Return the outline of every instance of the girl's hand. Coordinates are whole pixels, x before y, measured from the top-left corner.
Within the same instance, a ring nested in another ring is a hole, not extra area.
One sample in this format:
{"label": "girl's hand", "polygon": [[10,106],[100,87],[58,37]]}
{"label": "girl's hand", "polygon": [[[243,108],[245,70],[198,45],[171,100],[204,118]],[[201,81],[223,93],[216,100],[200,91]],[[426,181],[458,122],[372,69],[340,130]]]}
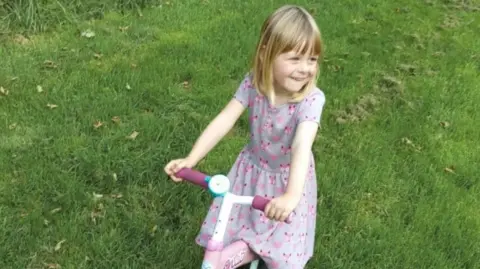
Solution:
{"label": "girl's hand", "polygon": [[266,205],[265,210],[265,215],[270,219],[278,221],[285,221],[293,210],[294,210],[300,201],[300,197],[286,193],[281,196],[273,199]]}
{"label": "girl's hand", "polygon": [[173,181],[178,182],[182,181],[183,179],[176,177],[175,174],[183,168],[191,168],[195,165],[188,160],[189,159],[183,158],[181,159],[176,159],[171,161],[166,165],[164,169],[165,173],[167,173]]}

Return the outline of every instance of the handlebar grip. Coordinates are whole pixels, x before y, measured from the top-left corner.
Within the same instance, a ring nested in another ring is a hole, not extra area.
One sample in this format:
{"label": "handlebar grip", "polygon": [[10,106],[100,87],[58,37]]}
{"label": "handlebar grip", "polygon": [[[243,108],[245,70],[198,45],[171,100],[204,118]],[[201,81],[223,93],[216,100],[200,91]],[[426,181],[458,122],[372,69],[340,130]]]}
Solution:
{"label": "handlebar grip", "polygon": [[198,171],[188,168],[182,168],[181,170],[176,173],[176,176],[192,183],[200,186],[204,188],[204,189],[208,189],[208,184],[206,180],[207,175],[204,174]]}
{"label": "handlebar grip", "polygon": [[[253,208],[257,210],[264,211],[266,206],[270,201],[270,199],[260,196],[256,195],[253,200],[252,205]],[[290,214],[285,221],[286,223],[290,224],[292,221],[292,219],[294,212],[291,212]]]}

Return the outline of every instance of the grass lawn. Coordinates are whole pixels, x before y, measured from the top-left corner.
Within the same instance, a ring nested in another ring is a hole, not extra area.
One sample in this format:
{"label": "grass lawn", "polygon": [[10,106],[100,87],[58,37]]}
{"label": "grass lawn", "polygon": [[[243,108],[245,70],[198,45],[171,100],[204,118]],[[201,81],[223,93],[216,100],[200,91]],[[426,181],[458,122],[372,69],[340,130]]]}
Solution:
{"label": "grass lawn", "polygon": [[[63,25],[55,31],[30,35],[28,40],[3,36],[0,48],[0,249],[0,269],[33,268],[200,268],[202,250],[193,242],[212,198],[192,185],[171,183],[162,171],[167,160],[186,155],[202,130],[231,97],[246,72],[263,19],[284,1],[186,0],[143,9],[143,16],[107,13],[102,20]],[[314,148],[318,169],[319,200],[315,255],[307,268],[480,268],[480,110],[480,27],[479,4],[472,1],[375,0],[365,1],[291,1],[311,9],[321,28],[326,47],[326,56],[319,84],[327,98],[322,127]],[[227,172],[247,139],[248,127],[245,116],[197,168],[209,173]]]}

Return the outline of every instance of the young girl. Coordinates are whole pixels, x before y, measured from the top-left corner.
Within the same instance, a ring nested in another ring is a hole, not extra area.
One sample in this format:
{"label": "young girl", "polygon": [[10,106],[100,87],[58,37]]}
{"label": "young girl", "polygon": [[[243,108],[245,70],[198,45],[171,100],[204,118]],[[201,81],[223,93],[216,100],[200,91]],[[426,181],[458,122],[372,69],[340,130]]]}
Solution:
{"label": "young girl", "polygon": [[[250,128],[250,142],[243,148],[228,175],[232,185],[232,192],[239,195],[260,195],[272,199],[263,213],[247,207],[237,206],[232,209],[231,217],[224,244],[228,244],[240,239],[245,241],[256,254],[264,261],[268,268],[303,268],[313,253],[316,220],[317,186],[313,155],[311,149],[318,127],[325,100],[323,92],[315,86],[318,71],[319,59],[322,55],[322,47],[320,31],[311,15],[303,8],[296,6],[283,6],[274,12],[263,24],[251,73],[244,78],[232,99],[203,132],[186,158],[173,160],[166,165],[165,172],[175,181],[181,181],[173,175],[183,167],[192,168],[216,145],[233,126],[245,109],[248,109]],[[198,244],[205,247],[212,234],[219,208],[219,200],[215,199],[196,239]],[[294,210],[294,220],[289,224],[282,222]]]}

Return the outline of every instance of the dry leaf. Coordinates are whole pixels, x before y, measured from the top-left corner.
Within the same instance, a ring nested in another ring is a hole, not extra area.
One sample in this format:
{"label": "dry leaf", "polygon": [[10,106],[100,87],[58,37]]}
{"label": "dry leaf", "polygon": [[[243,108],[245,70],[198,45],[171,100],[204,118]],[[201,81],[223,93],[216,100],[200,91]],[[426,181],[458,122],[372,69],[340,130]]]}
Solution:
{"label": "dry leaf", "polygon": [[95,36],[95,34],[92,30],[88,29],[84,31],[81,34],[82,37],[91,38]]}
{"label": "dry leaf", "polygon": [[420,152],[422,148],[421,147],[416,145],[409,139],[405,137],[403,139],[402,137],[402,142],[416,150],[416,151]]}
{"label": "dry leaf", "polygon": [[424,73],[428,76],[434,76],[438,74],[438,71],[428,70]]}
{"label": "dry leaf", "polygon": [[96,222],[97,218],[102,217],[104,217],[104,215],[103,211],[104,207],[102,203],[99,203],[95,209],[91,212],[91,218],[93,223],[96,224]]}
{"label": "dry leaf", "polygon": [[450,173],[455,174],[455,168],[454,166],[451,166],[444,168],[444,170],[446,173]]}
{"label": "dry leaf", "polygon": [[20,217],[23,217],[21,218],[28,216],[28,213],[26,212],[22,209],[22,214],[21,212]]}
{"label": "dry leaf", "polygon": [[120,27],[122,26],[118,27],[118,29],[122,32],[124,32],[128,30],[129,28],[129,26]]}
{"label": "dry leaf", "polygon": [[103,126],[103,123],[101,121],[97,120],[94,124],[93,127],[96,129],[101,128],[99,127]]}
{"label": "dry leaf", "polygon": [[441,121],[443,122],[440,122],[440,126],[442,126],[444,128],[448,128],[450,125],[450,123],[445,121]]}
{"label": "dry leaf", "polygon": [[110,196],[113,198],[118,199],[123,197],[123,195],[119,193],[120,194],[111,194]]}
{"label": "dry leaf", "polygon": [[54,263],[44,263],[45,267],[45,268],[50,269],[59,269],[62,267],[58,264]]}
{"label": "dry leaf", "polygon": [[24,45],[28,44],[30,40],[24,36],[20,34],[16,34],[14,38],[14,41],[19,44]]}
{"label": "dry leaf", "polygon": [[184,81],[183,83],[183,87],[186,88],[190,87],[189,86],[189,82],[188,81]]}
{"label": "dry leaf", "polygon": [[53,61],[49,60],[45,60],[44,63],[44,67],[49,68],[57,68],[57,66]]}
{"label": "dry leaf", "polygon": [[61,249],[61,245],[67,240],[64,239],[62,240],[61,241],[57,243],[54,249],[55,251],[59,251]]}
{"label": "dry leaf", "polygon": [[17,127],[17,123],[12,123],[14,124],[10,124],[8,128],[11,130],[15,129]]}
{"label": "dry leaf", "polygon": [[0,86],[0,94],[6,96],[9,94],[9,91]]}
{"label": "dry leaf", "polygon": [[48,108],[53,109],[57,108],[58,106],[57,105],[48,103],[47,106]]}
{"label": "dry leaf", "polygon": [[154,235],[158,228],[158,225],[154,225],[151,230],[151,236],[155,236]]}
{"label": "dry leaf", "polygon": [[114,116],[114,118],[113,116],[111,120],[113,121],[111,122],[118,123],[120,122],[120,118],[118,116]]}
{"label": "dry leaf", "polygon": [[41,85],[37,85],[37,87],[36,88],[38,93],[44,92],[43,91],[43,89]]}
{"label": "dry leaf", "polygon": [[95,201],[100,199],[103,198],[103,194],[98,194],[94,192],[93,193],[93,198]]}
{"label": "dry leaf", "polygon": [[128,139],[135,140],[136,138],[139,134],[139,132],[135,131],[131,134],[131,135],[127,137]]}
{"label": "dry leaf", "polygon": [[344,124],[348,122],[347,121],[345,118],[341,117],[337,117],[336,122],[340,124]]}
{"label": "dry leaf", "polygon": [[136,68],[137,66],[137,64],[133,63],[131,65],[132,68]]}
{"label": "dry leaf", "polygon": [[60,207],[58,208],[56,208],[50,211],[51,214],[54,214],[59,212],[59,210],[60,212],[62,208]]}
{"label": "dry leaf", "polygon": [[98,53],[94,53],[94,58],[98,59],[102,58],[103,55]]}

